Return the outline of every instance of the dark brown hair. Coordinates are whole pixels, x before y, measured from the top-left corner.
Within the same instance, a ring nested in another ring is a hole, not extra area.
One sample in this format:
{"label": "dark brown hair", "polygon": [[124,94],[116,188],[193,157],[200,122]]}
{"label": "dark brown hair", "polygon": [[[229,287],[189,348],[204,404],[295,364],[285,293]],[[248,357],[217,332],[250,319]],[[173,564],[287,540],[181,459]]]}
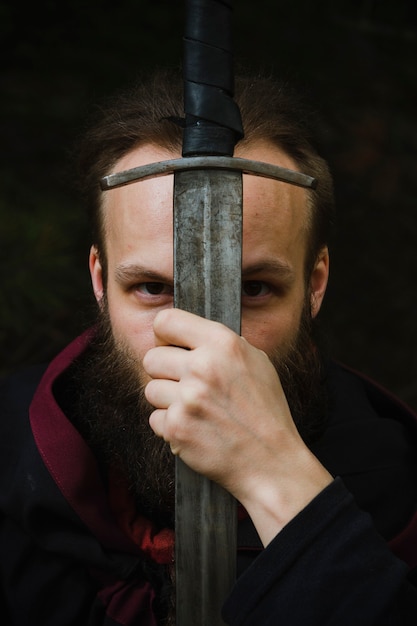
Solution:
{"label": "dark brown hair", "polygon": [[[141,144],[150,143],[176,151],[180,150],[182,142],[182,128],[171,119],[183,117],[183,91],[180,73],[165,70],[157,72],[141,81],[130,90],[119,95],[109,101],[100,110],[99,118],[86,134],[81,145],[79,163],[79,175],[82,190],[90,215],[94,242],[97,246],[105,267],[104,235],[100,209],[102,198],[99,182],[102,177],[110,173],[116,162],[123,156]],[[235,99],[241,111],[244,133],[241,145],[267,140],[278,146],[293,159],[301,171],[318,179],[317,190],[308,190],[311,212],[310,234],[306,260],[306,278],[308,278],[320,249],[328,243],[333,219],[333,188],[331,175],[324,159],[320,157],[312,142],[312,134],[309,128],[311,114],[298,97],[290,88],[269,77],[256,76],[237,76],[235,83]]]}

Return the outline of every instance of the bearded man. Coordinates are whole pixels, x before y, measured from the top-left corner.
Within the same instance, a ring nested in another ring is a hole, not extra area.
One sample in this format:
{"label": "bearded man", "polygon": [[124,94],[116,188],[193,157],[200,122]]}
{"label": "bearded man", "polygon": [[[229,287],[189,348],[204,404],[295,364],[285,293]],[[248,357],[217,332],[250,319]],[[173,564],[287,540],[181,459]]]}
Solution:
{"label": "bearded man", "polygon": [[317,190],[306,190],[283,182],[243,175],[242,336],[215,322],[173,308],[173,265],[172,176],[153,178],[102,193],[98,183],[104,175],[180,156],[181,81],[161,72],[108,105],[82,145],[80,163],[83,191],[92,216],[93,236],[89,264],[98,310],[97,324],[74,341],[50,364],[39,383],[39,369],[19,375],[4,385],[1,490],[1,582],[8,623],[19,626],[174,624],[175,581],[173,575],[174,511],[173,455],[179,455],[191,468],[224,486],[239,501],[238,580],[224,607],[223,618],[228,625],[305,624],[411,624],[417,618],[417,596],[412,573],[417,564],[416,538],[417,422],[409,410],[368,381],[327,359],[317,340],[316,323],[330,274],[328,243],[333,215],[332,183],[328,167],[315,150],[305,122],[308,115],[292,94],[268,78],[238,78],[235,96],[241,111],[245,133],[234,155],[301,171],[320,180]]}

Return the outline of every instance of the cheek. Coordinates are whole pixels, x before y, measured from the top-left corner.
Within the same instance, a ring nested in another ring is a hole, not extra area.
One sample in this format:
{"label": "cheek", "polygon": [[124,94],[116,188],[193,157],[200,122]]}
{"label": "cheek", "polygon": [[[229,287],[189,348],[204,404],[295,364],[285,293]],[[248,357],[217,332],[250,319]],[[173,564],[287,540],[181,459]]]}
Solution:
{"label": "cheek", "polygon": [[132,355],[142,362],[144,356],[149,349],[155,346],[155,341],[153,327],[155,312],[126,312],[122,307],[114,306],[109,302],[109,314],[114,337],[117,342],[127,347]]}
{"label": "cheek", "polygon": [[300,325],[305,299],[305,293],[303,288],[299,288],[293,293],[290,298],[276,301],[273,305],[266,309],[258,308],[251,309],[243,307],[242,312],[242,335],[246,338],[248,342],[270,355],[277,350],[280,351],[284,350],[288,347],[296,340]]}
{"label": "cheek", "polygon": [[242,336],[250,343],[259,349],[269,354],[278,349],[279,350],[289,345],[296,338],[300,320],[300,314],[296,313],[284,312],[267,315],[255,315],[242,313]]}

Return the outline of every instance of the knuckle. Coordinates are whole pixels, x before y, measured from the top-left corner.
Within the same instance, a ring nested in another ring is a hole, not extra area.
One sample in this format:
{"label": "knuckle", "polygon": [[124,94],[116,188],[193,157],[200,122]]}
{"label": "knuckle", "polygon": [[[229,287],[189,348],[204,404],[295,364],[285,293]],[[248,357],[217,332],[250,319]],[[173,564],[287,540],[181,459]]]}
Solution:
{"label": "knuckle", "polygon": [[166,415],[165,440],[173,446],[177,447],[186,441],[186,423],[184,419],[184,413],[179,404],[173,404],[167,409]]}
{"label": "knuckle", "polygon": [[208,391],[208,387],[204,380],[201,379],[201,372],[200,370],[198,379],[194,379],[192,384],[186,385],[182,388],[181,399],[185,413],[190,415],[197,416],[201,414],[202,408],[206,403],[209,395]]}
{"label": "knuckle", "polygon": [[227,328],[223,328],[223,332],[219,333],[217,346],[226,359],[235,361],[240,360],[242,354],[247,348],[247,344],[243,338],[238,335],[238,334]]}

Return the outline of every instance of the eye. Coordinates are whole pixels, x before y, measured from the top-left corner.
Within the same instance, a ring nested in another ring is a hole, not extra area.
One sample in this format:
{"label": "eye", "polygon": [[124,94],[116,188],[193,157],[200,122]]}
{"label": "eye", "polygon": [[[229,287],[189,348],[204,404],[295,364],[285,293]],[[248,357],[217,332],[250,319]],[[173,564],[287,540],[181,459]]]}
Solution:
{"label": "eye", "polygon": [[258,280],[252,280],[248,281],[244,281],[242,284],[242,295],[249,297],[261,297],[269,294],[271,290],[270,286],[266,283],[262,281]]}
{"label": "eye", "polygon": [[145,282],[135,285],[134,289],[145,295],[155,296],[162,295],[173,295],[173,289],[171,286],[161,282]]}

